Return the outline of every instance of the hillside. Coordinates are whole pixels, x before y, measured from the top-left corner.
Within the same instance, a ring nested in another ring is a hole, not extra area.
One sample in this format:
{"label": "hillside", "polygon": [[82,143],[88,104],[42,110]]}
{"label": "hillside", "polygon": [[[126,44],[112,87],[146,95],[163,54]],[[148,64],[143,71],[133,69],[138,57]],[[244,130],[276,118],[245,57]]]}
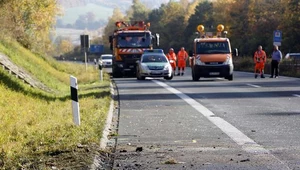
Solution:
{"label": "hillside", "polygon": [[[83,15],[87,13],[87,12],[91,12],[95,14],[96,20],[102,20],[107,21],[108,17],[112,15],[113,9],[117,7],[121,9],[124,13],[130,7],[132,3],[132,0],[121,0],[123,1],[117,0],[58,0],[58,1],[61,6],[63,10],[63,16],[59,18],[61,18],[64,24],[73,24],[80,15]],[[147,7],[152,8],[158,8],[162,3],[166,3],[170,0],[141,0],[141,2],[145,3]]]}
{"label": "hillside", "polygon": [[[59,4],[66,8],[70,8],[75,7],[82,6],[86,5],[90,3],[96,4],[100,6],[105,6],[111,8],[119,7],[119,8],[123,9],[123,8],[127,9],[132,3],[132,0],[121,0],[123,1],[117,0],[58,0]],[[149,8],[156,8],[160,6],[160,4],[165,3],[166,3],[170,0],[140,0],[141,2],[146,4]]]}
{"label": "hillside", "polygon": [[[52,90],[49,92],[39,88],[34,88],[23,82],[20,76],[10,74],[11,71],[7,71],[7,65],[0,68],[0,117],[1,121],[0,128],[0,169],[73,169],[70,167],[78,167],[78,169],[87,169],[93,160],[99,146],[97,144],[100,139],[107,112],[110,102],[109,76],[105,74],[105,80],[100,83],[98,70],[91,66],[85,70],[84,64],[66,63],[60,63],[49,57],[35,54],[24,48],[16,42],[12,40],[4,39],[0,38],[0,47],[1,59],[5,54],[6,60],[12,61],[8,64],[19,68],[22,72],[44,84],[46,86]],[[81,126],[75,126],[72,119],[72,111],[70,93],[70,75],[77,77],[79,89],[78,91],[80,107],[81,121]]]}

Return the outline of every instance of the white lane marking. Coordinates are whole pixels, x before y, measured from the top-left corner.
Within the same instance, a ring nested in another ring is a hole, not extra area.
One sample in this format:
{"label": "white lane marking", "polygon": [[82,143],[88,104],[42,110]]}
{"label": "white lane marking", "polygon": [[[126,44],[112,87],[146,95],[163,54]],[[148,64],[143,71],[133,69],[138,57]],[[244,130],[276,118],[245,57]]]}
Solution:
{"label": "white lane marking", "polygon": [[300,95],[298,94],[293,94],[293,96],[298,97],[300,97]]}
{"label": "white lane marking", "polygon": [[283,167],[281,168],[284,169],[290,169],[286,164],[279,159],[270,153],[270,151],[264,148],[253,140],[244,134],[239,130],[228,122],[223,119],[219,117],[215,117],[215,114],[205,107],[196,101],[180,91],[160,81],[156,80],[152,80],[152,81],[168,90],[176,95],[186,102],[214,124],[215,125],[226,134],[246,151],[246,152],[258,154],[265,154],[270,156],[277,160]]}
{"label": "white lane marking", "polygon": [[246,85],[257,88],[258,88],[262,87],[257,85],[252,84],[246,84]]}
{"label": "white lane marking", "polygon": [[[217,117],[213,117],[215,116],[215,114],[192,98],[173,88],[162,82],[161,82],[154,80],[152,80],[156,83],[165,88],[171,92],[175,94],[186,102],[208,119],[230,137],[239,145],[246,145],[253,144],[256,146],[258,145],[251,139],[245,135],[240,131],[232,125],[221,118]],[[270,151],[264,150],[265,153],[267,153]],[[261,147],[260,152],[263,148]]]}

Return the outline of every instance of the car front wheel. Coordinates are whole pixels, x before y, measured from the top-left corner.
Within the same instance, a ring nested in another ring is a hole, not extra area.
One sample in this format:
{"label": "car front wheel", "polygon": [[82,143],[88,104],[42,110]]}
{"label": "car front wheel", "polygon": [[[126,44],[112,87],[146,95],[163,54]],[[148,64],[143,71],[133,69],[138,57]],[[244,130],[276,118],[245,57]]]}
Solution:
{"label": "car front wheel", "polygon": [[137,69],[136,74],[137,80],[145,80],[145,77],[140,75],[138,70]]}
{"label": "car front wheel", "polygon": [[224,77],[230,81],[234,80],[233,79],[233,74],[230,75],[226,77]]}
{"label": "car front wheel", "polygon": [[164,79],[169,80],[171,80],[173,78],[173,74],[169,77],[170,76],[165,76]]}

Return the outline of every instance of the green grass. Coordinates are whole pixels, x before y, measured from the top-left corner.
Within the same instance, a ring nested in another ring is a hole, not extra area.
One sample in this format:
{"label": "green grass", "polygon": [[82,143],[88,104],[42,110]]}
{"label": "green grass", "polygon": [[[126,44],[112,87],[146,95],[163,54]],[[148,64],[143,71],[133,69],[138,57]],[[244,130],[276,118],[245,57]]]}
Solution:
{"label": "green grass", "polygon": [[[103,126],[105,122],[111,98],[110,95],[110,83],[109,76],[105,74],[104,81],[100,83],[98,72],[91,65],[86,72],[84,65],[68,63],[60,63],[48,57],[40,56],[34,54],[18,45],[18,43],[8,40],[1,40],[0,47],[0,51],[10,57],[12,61],[26,70],[46,85],[54,90],[54,93],[48,93],[39,89],[33,88],[11,75],[10,76],[6,70],[0,69],[0,165],[0,169],[49,169],[49,167],[55,166],[59,168],[68,167],[68,164],[76,162],[80,163],[85,162],[83,166],[90,164],[93,159],[92,152],[85,148],[91,147],[97,148],[102,132]],[[72,119],[72,113],[70,95],[69,75],[73,75],[78,78],[79,90],[78,89],[81,120],[81,126],[75,126]],[[77,146],[82,144],[84,149],[81,149]],[[86,154],[89,156],[81,156]]]}

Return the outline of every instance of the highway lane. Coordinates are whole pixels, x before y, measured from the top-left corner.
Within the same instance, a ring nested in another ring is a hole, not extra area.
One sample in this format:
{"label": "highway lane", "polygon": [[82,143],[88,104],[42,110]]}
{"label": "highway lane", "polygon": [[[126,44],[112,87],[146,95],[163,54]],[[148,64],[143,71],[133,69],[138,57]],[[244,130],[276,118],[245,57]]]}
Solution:
{"label": "highway lane", "polygon": [[[119,89],[120,101],[120,118],[116,157],[114,165],[114,169],[248,169],[300,169],[300,144],[299,140],[300,134],[299,130],[300,102],[300,79],[281,77],[277,79],[254,79],[254,75],[250,73],[235,72],[234,81],[229,81],[222,79],[201,79],[197,82],[192,81],[188,70],[185,76],[176,76],[172,81],[166,81],[162,79],[139,81],[133,78],[114,79]],[[141,149],[141,153],[135,151]]]}

